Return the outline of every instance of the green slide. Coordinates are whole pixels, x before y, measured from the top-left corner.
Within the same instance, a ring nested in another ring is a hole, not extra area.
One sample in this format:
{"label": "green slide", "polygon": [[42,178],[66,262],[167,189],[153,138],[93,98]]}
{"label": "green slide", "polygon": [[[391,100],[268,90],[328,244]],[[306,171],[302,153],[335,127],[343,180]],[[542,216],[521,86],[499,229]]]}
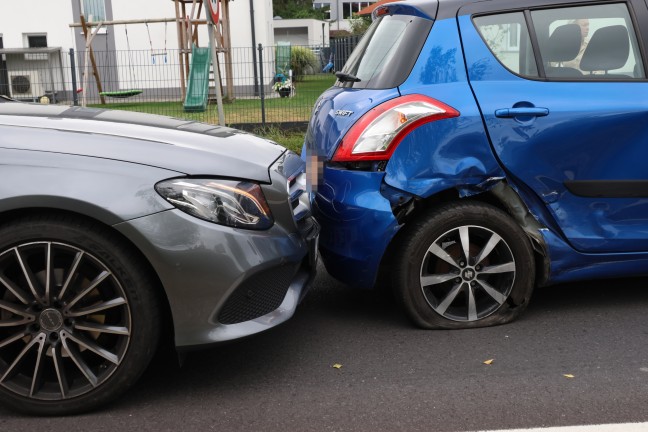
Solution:
{"label": "green slide", "polygon": [[192,57],[186,95],[184,105],[184,112],[204,112],[206,109],[209,91],[209,73],[211,60],[210,55],[210,48],[200,48],[194,45],[192,48]]}

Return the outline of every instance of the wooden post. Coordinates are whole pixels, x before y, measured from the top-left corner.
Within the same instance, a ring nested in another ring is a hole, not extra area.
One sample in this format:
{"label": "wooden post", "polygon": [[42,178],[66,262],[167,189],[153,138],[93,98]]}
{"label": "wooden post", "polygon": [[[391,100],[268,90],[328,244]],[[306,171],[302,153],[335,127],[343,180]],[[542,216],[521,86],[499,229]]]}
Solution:
{"label": "wooden post", "polygon": [[184,48],[183,37],[184,33],[183,30],[184,20],[180,13],[179,0],[175,0],[176,19],[177,27],[177,31],[179,54],[179,60],[180,76],[182,95],[183,102],[186,96],[186,83],[184,63]]}
{"label": "wooden post", "polygon": [[214,75],[215,83],[215,87],[217,99],[217,108],[219,120],[219,125],[225,126],[224,109],[223,111],[220,77],[218,62],[218,54],[216,48],[214,26],[208,23],[209,45],[211,49],[212,63],[212,67]]}
{"label": "wooden post", "polygon": [[225,51],[225,66],[227,95],[230,100],[235,100],[234,93],[233,67],[232,60],[232,51],[230,27],[229,6],[229,0],[222,0],[222,17],[221,21],[223,26],[223,43]]}
{"label": "wooden post", "polygon": [[[87,60],[89,56],[92,67],[97,87],[100,97],[101,104],[106,104],[105,99],[103,95],[100,94],[103,92],[102,86],[95,59],[93,50],[91,44],[92,40],[96,34],[95,32],[89,36],[84,15],[80,15],[80,20],[84,34],[86,42],[86,63],[84,66],[87,72]],[[87,79],[84,71],[83,105],[81,105],[86,106],[87,90]],[[97,26],[96,32],[98,32],[101,26]]]}
{"label": "wooden post", "polygon": [[203,4],[201,1],[198,6],[198,11],[196,16],[191,18],[195,19],[194,20],[193,29],[193,35],[192,39],[197,46],[199,45],[198,36],[198,24],[197,20],[198,20],[201,14]]}
{"label": "wooden post", "polygon": [[188,30],[189,22],[187,18],[186,4],[182,3],[183,28],[182,26],[184,46],[183,44],[184,54],[184,59],[185,75],[189,78],[190,70],[190,64],[191,42],[190,37],[187,36],[191,34],[189,28]]}

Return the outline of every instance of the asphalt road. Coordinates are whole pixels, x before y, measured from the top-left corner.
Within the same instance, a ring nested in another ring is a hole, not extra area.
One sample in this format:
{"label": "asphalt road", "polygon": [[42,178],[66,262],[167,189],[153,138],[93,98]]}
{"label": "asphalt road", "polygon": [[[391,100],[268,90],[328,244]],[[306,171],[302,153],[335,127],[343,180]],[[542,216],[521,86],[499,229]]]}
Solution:
{"label": "asphalt road", "polygon": [[[346,288],[321,271],[314,288],[290,322],[261,335],[208,350],[189,353],[182,369],[158,358],[137,386],[115,403],[95,413],[68,418],[34,418],[19,416],[0,407],[0,431],[120,431],[124,430],[195,431],[454,431],[648,421],[648,279],[598,281],[536,290],[531,305],[521,319],[507,326],[463,331],[425,331],[414,328],[393,301],[372,292],[360,292]],[[491,366],[482,363],[493,358]]]}

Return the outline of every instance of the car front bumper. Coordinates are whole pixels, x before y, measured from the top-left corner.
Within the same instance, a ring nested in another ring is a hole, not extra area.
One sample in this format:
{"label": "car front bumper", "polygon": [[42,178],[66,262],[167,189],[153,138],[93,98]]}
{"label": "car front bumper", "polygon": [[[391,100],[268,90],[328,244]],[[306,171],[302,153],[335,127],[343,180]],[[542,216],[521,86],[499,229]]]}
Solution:
{"label": "car front bumper", "polygon": [[315,253],[319,227],[316,222],[306,237],[298,232],[290,233],[277,224],[267,231],[255,231],[236,229],[200,220],[177,210],[170,210],[120,224],[115,226],[142,251],[155,270],[164,289],[172,314],[177,348],[182,349],[239,338],[260,332],[284,322],[294,314],[297,305],[308,289],[315,275],[316,258]]}

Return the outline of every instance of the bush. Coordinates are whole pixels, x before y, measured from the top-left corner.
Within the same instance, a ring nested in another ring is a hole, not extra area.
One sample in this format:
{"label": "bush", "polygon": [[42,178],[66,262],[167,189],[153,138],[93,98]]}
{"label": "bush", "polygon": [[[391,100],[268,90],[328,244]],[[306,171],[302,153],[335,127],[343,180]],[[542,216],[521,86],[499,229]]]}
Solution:
{"label": "bush", "polygon": [[319,67],[319,63],[314,53],[309,48],[296,46],[291,48],[291,65],[293,73],[293,79],[296,81],[300,81],[304,75],[317,71]]}

